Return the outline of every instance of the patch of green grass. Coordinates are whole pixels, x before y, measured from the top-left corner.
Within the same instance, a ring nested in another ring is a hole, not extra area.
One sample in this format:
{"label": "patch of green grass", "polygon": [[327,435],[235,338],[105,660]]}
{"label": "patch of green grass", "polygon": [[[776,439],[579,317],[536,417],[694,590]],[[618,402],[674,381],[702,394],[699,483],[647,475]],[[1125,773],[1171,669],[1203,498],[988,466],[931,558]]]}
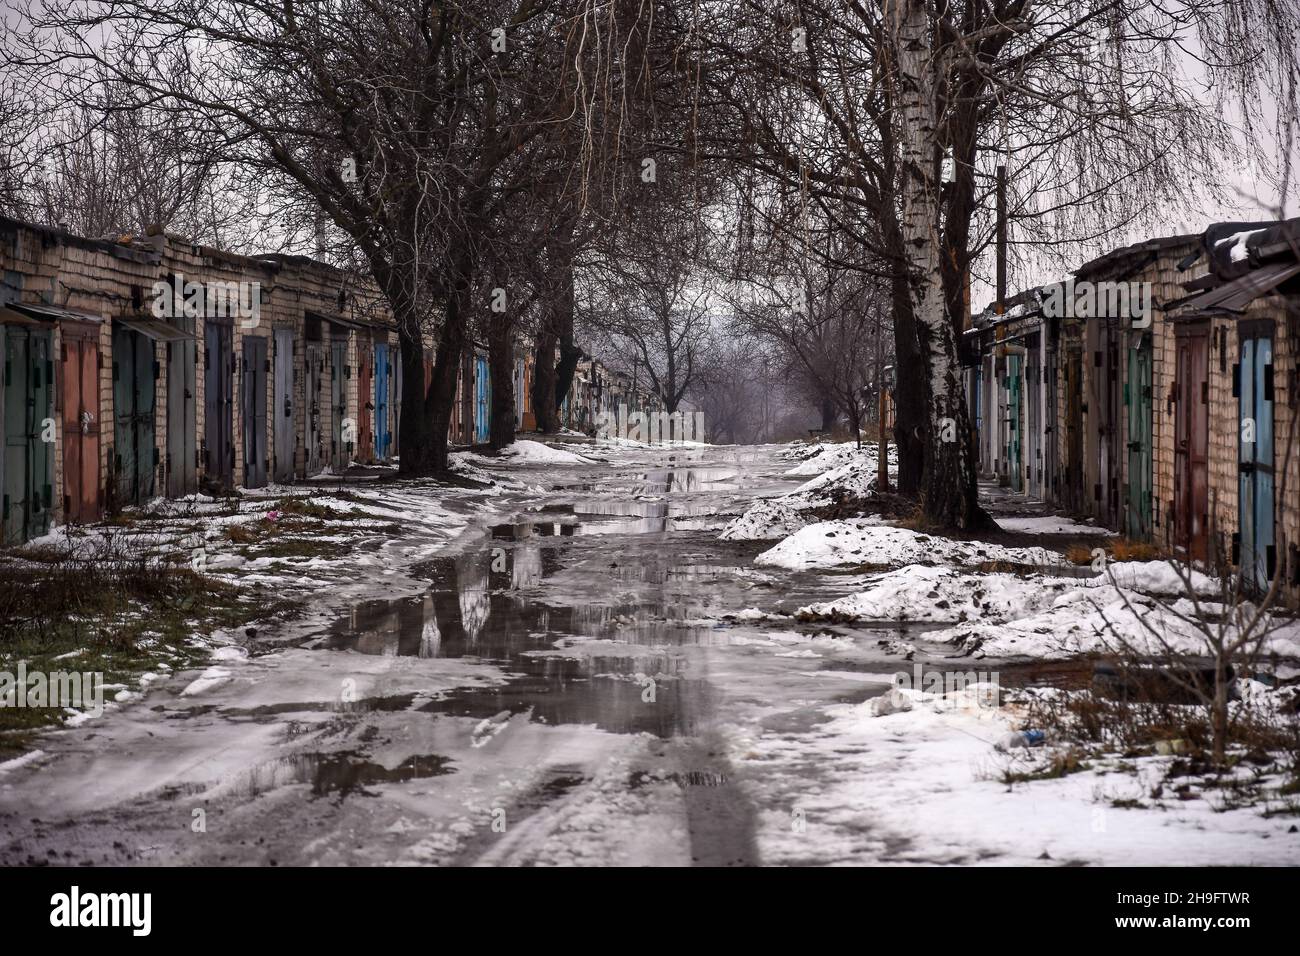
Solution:
{"label": "patch of green grass", "polygon": [[[140,676],[164,663],[176,671],[197,665],[206,658],[206,651],[191,640],[196,631],[231,630],[288,610],[291,605],[259,588],[240,589],[197,573],[185,566],[101,551],[90,558],[21,549],[0,557],[0,669],[14,675],[21,660],[29,673],[76,672],[102,674],[103,684],[124,684],[135,690]],[[0,707],[0,760],[28,748],[35,731],[63,721],[68,715],[60,708]]]}
{"label": "patch of green grass", "polygon": [[324,520],[355,520],[358,516],[357,512],[339,510],[305,496],[293,496],[279,499],[273,510],[277,511],[282,516],[291,516],[314,518]]}

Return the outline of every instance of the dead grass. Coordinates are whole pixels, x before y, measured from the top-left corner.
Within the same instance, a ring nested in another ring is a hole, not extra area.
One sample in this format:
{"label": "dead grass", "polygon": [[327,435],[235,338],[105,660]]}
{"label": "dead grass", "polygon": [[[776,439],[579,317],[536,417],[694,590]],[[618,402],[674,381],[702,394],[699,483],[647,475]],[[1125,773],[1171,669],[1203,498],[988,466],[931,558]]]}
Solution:
{"label": "dead grass", "polygon": [[[178,560],[162,560],[132,548],[125,535],[111,534],[92,545],[18,548],[0,555],[0,669],[13,672],[19,660],[25,661],[29,672],[72,669],[103,674],[103,682],[132,684],[139,675],[164,663],[176,670],[194,665],[207,655],[192,642],[192,634],[220,628],[236,630],[250,622],[289,612],[291,604],[258,588],[238,588],[198,573]],[[67,716],[60,708],[5,708],[0,708],[0,754],[11,754],[27,747],[32,733]]]}
{"label": "dead grass", "polygon": [[1069,775],[1091,769],[1091,765],[1086,760],[1086,752],[1080,748],[1071,747],[1051,752],[1045,761],[1025,770],[1014,770],[1009,767],[1002,770],[1001,781],[1007,785],[1030,782],[1037,780],[1059,779]]}
{"label": "dead grass", "polygon": [[262,521],[238,523],[226,526],[223,531],[223,537],[232,544],[241,545],[248,545],[258,542],[278,532],[273,522]]}
{"label": "dead grass", "polygon": [[323,520],[346,520],[353,519],[358,515],[354,512],[347,512],[332,508],[305,496],[297,497],[281,498],[274,509],[282,516],[308,517]]}
{"label": "dead grass", "polygon": [[1166,551],[1149,542],[1137,541],[1124,538],[1120,538],[1110,542],[1109,550],[1112,558],[1117,561],[1142,561],[1159,560],[1167,557]]}
{"label": "dead grass", "polygon": [[[1163,781],[1151,792],[1151,798],[1211,799],[1217,811],[1257,805],[1274,814],[1298,812],[1288,807],[1300,805],[1300,723],[1261,709],[1242,708],[1233,713],[1228,758],[1221,767],[1211,761],[1213,734],[1208,708],[1187,704],[1120,701],[1101,697],[1085,689],[1028,700],[1022,725],[1042,729],[1059,748],[1046,762],[1024,770],[1002,772],[1005,783],[1044,779],[1083,769],[1086,761],[1112,760],[1117,756],[1125,760],[1161,755],[1173,757],[1165,767]],[[1112,769],[1132,771],[1132,765],[1125,764]],[[1077,755],[1062,762],[1061,753]]]}
{"label": "dead grass", "polygon": [[1100,546],[1106,553],[1110,561],[1146,561],[1163,559],[1168,556],[1162,549],[1152,543],[1124,538],[1109,538],[1095,542],[1073,544],[1067,548],[1065,554],[1068,561],[1078,565],[1088,565],[1094,560],[1093,551]]}

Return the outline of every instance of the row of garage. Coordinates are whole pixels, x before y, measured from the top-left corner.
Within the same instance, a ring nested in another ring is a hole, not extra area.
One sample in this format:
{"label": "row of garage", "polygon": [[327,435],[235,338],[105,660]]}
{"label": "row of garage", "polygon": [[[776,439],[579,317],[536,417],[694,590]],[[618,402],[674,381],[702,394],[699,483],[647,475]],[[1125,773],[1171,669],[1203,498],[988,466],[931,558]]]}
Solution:
{"label": "row of garage", "polygon": [[[0,349],[5,357],[2,405],[3,544],[31,540],[61,521],[90,522],[125,505],[140,505],[157,496],[178,497],[340,474],[352,466],[389,462],[397,455],[403,379],[396,334],[381,298],[337,268],[298,256],[235,256],[160,233],[112,240],[81,238],[60,230],[0,218]],[[561,412],[566,427],[591,431],[601,412],[621,404],[650,409],[654,400],[590,357],[584,357]],[[487,442],[490,432],[491,383],[487,350],[475,343],[461,361],[450,441],[464,445]],[[531,392],[535,352],[521,340],[515,352],[516,428],[535,429]],[[222,311],[219,295],[195,315],[179,295],[186,286],[235,289],[253,309]],[[431,348],[426,351],[426,382],[433,366]]]}
{"label": "row of garage", "polygon": [[1297,424],[1296,342],[1300,340],[1300,221],[1216,224],[1204,233],[1155,238],[1114,250],[1081,266],[1060,282],[1027,290],[977,317],[967,335],[967,385],[983,471],[1012,490],[1086,516],[1123,535],[1219,569],[1240,570],[1249,588],[1264,591],[1277,572],[1287,601],[1300,604],[1300,469]]}

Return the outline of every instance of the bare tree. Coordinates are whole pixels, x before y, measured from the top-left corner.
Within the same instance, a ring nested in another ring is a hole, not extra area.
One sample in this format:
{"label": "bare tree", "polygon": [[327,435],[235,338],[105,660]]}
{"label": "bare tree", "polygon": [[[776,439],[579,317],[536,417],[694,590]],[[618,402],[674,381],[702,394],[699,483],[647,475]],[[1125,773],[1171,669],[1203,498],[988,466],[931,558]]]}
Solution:
{"label": "bare tree", "polygon": [[842,4],[812,0],[788,5],[745,0],[721,9],[699,37],[707,95],[734,106],[732,122],[707,131],[706,154],[755,172],[764,181],[822,207],[890,268],[899,377],[897,430],[902,488],[920,490],[925,514],[936,525],[969,528],[989,523],[976,501],[975,460],[960,387],[958,337],[967,320],[970,279],[996,231],[997,166],[1008,166],[1008,218],[1029,235],[1037,223],[1053,225],[1052,241],[1065,244],[1097,237],[1154,211],[1188,207],[1199,198],[1182,188],[1189,172],[1209,185],[1236,153],[1216,102],[1202,102],[1178,62],[1180,47],[1198,39],[1205,49],[1249,49],[1249,56],[1206,59],[1202,68],[1238,97],[1247,117],[1258,113],[1247,91],[1261,89],[1270,70],[1286,82],[1278,124],[1288,129],[1295,116],[1295,9],[1252,0],[1245,7],[1199,0],[1170,9],[1137,2],[986,0],[955,4],[939,0],[883,0],[878,4]]}
{"label": "bare tree", "polygon": [[[223,160],[276,181],[284,191],[307,197],[356,249],[396,318],[403,372],[402,473],[421,474],[446,468],[447,433],[474,290],[483,265],[506,257],[488,249],[518,183],[529,180],[526,164],[541,153],[528,147],[566,124],[560,75],[583,61],[578,52],[614,42],[607,29],[616,10],[593,0],[483,0],[432,5],[420,0],[351,0],[337,5],[196,0],[119,0],[78,4],[42,0],[6,22],[5,38],[34,85],[49,81],[69,103],[93,103],[105,77],[211,134]],[[432,383],[425,392],[424,336],[438,338]],[[593,85],[581,102],[588,116],[604,103]],[[619,18],[638,23],[649,11],[617,4]],[[636,60],[613,62],[604,55],[604,71],[636,70]]]}
{"label": "bare tree", "polygon": [[[733,278],[728,299],[740,327],[769,344],[785,361],[789,373],[821,409],[822,430],[829,433],[841,415],[858,442],[867,411],[866,391],[878,366],[892,360],[881,352],[881,328],[888,328],[890,301],[887,282],[874,273],[870,262],[851,258],[861,249],[834,228],[819,230],[816,242],[808,237],[814,227],[805,215],[805,235],[797,240],[782,232],[771,237],[761,252],[751,245],[742,268]],[[814,255],[813,244],[827,246]]]}
{"label": "bare tree", "polygon": [[700,352],[708,336],[714,307],[707,272],[699,266],[708,260],[709,238],[698,217],[671,199],[649,203],[587,264],[590,299],[585,305],[585,328],[604,342],[659,396],[668,412],[674,412],[694,384]]}

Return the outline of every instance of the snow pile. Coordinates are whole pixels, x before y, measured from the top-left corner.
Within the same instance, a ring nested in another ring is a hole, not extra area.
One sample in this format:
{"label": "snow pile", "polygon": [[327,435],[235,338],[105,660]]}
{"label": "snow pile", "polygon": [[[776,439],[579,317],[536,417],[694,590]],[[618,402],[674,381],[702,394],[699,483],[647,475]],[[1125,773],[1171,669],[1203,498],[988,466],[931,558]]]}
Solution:
{"label": "snow pile", "polygon": [[1181,572],[1189,576],[1186,584],[1175,566],[1167,561],[1153,560],[1151,561],[1115,562],[1108,566],[1109,574],[1092,580],[1097,585],[1111,582],[1120,587],[1150,594],[1171,596],[1187,594],[1187,582],[1199,597],[1213,597],[1221,594],[1218,581],[1199,571],[1184,567]]}
{"label": "snow pile", "polygon": [[525,439],[516,441],[500,451],[500,457],[509,459],[512,463],[527,464],[595,464],[591,459],[535,441]]}
{"label": "snow pile", "polygon": [[959,622],[974,621],[997,623],[1047,610],[1060,594],[1081,584],[1079,579],[1036,576],[1021,577],[1006,573],[975,574],[952,568],[911,565],[885,574],[873,580],[869,588],[841,599],[802,607],[796,613],[799,618],[807,620],[903,620],[929,622]]}
{"label": "snow pile", "polygon": [[816,456],[822,452],[826,446],[821,442],[811,442],[801,439],[796,439],[780,447],[774,456],[777,461],[791,461],[798,462],[805,461]]}
{"label": "snow pile", "polygon": [[[972,684],[956,694],[934,695],[903,688],[859,704],[828,707],[826,720],[806,729],[772,729],[734,743],[730,755],[737,774],[756,781],[753,799],[759,808],[756,837],[764,864],[863,863],[1041,865],[1083,864],[1282,865],[1295,862],[1295,836],[1287,834],[1293,818],[1207,799],[1181,800],[1171,794],[1156,805],[1152,800],[1174,757],[1105,760],[1059,777],[1008,786],[1006,773],[1039,769],[1057,748],[1051,743],[1030,753],[999,754],[993,742],[1021,726],[1015,707],[982,707],[961,699],[980,688]],[[791,805],[811,824],[804,829],[791,828]]]}
{"label": "snow pile", "polygon": [[1041,516],[1009,517],[997,516],[996,521],[1003,531],[1017,533],[1051,535],[1055,534],[1113,536],[1117,534],[1109,529],[1092,524],[1083,524],[1063,515],[1045,515]]}
{"label": "snow pile", "polygon": [[827,446],[804,463],[785,473],[785,477],[811,475],[811,479],[779,498],[761,500],[724,528],[721,537],[725,540],[764,540],[781,538],[791,534],[811,522],[802,512],[834,503],[845,498],[864,498],[874,493],[877,479],[877,458],[874,445],[858,449],[851,443]]}
{"label": "snow pile", "polygon": [[[1091,580],[1085,586],[1061,593],[1047,609],[1007,623],[993,624],[982,622],[966,623],[928,634],[926,638],[956,645],[962,653],[978,656],[1029,656],[1037,658],[1062,658],[1089,653],[1118,651],[1157,656],[1169,653],[1206,653],[1205,638],[1195,625],[1159,598]],[[1295,653],[1295,646],[1284,631],[1270,642],[1270,649],[1283,653]]]}
{"label": "snow pile", "polygon": [[[1142,654],[1159,654],[1169,649],[1204,652],[1204,638],[1188,618],[1196,613],[1174,568],[1166,562],[1114,562],[1106,575],[1083,577],[967,571],[956,567],[909,565],[871,579],[867,588],[837,600],[802,606],[795,614],[803,620],[901,620],[953,624],[950,628],[928,633],[927,639],[956,645],[962,653],[980,656],[1024,656],[1054,658],[1119,649],[1121,644]],[[1007,556],[1004,552],[1021,550],[982,545],[990,554],[952,550],[980,545],[918,536],[902,529],[874,527],[853,535],[838,529],[833,539],[810,537],[817,528],[845,524],[832,521],[800,532],[809,539],[800,549],[786,548],[779,566],[796,567],[801,554],[815,567],[829,562],[858,564],[895,563],[895,557],[916,547],[918,537],[947,563],[970,564],[985,560],[1011,560],[1022,564],[1029,555]],[[1281,655],[1300,652],[1299,621],[1278,631],[1271,639],[1270,648]],[[1191,583],[1201,596],[1218,593],[1213,578],[1192,571]],[[847,537],[855,544],[869,540],[875,551],[848,549],[836,543]],[[801,536],[796,535],[755,559],[760,563],[774,563],[770,556]],[[1215,613],[1219,605],[1201,601],[1202,613]]]}
{"label": "snow pile", "polygon": [[[860,448],[855,442],[849,441],[844,443],[809,446],[817,450],[794,467],[784,472],[784,476],[789,478],[812,477],[841,468],[850,463],[866,463],[871,474],[875,473],[878,460],[878,442],[864,442]],[[891,475],[896,474],[897,468],[897,449],[895,445],[888,444],[888,465]]]}
{"label": "snow pile", "polygon": [[793,500],[805,502],[807,507],[829,503],[836,498],[846,496],[863,497],[873,492],[876,486],[877,474],[876,460],[873,456],[870,460],[860,457],[849,461],[804,483],[786,496]]}
{"label": "snow pile", "polygon": [[863,457],[867,448],[858,448],[854,441],[836,444],[824,444],[810,457],[784,473],[785,477],[812,477],[840,467],[855,459]]}
{"label": "snow pile", "polygon": [[793,503],[783,498],[762,500],[734,519],[723,529],[719,536],[723,540],[761,540],[781,538],[793,533],[806,525],[808,521],[800,513]]}
{"label": "snow pile", "polygon": [[878,518],[870,519],[850,519],[820,522],[803,528],[755,558],[755,564],[798,570],[855,565],[892,565],[925,564],[972,565],[996,561],[1029,565],[1047,565],[1061,562],[1060,554],[1041,548],[1013,548],[977,541],[962,541],[881,525]]}

